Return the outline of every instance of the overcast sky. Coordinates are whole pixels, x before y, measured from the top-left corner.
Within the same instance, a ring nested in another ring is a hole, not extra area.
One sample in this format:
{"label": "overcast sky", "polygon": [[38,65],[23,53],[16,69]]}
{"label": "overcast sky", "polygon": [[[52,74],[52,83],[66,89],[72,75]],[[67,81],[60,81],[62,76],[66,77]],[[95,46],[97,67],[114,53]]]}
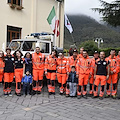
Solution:
{"label": "overcast sky", "polygon": [[[84,14],[92,17],[98,21],[99,21],[101,16],[100,17],[99,13],[92,11],[91,8],[93,8],[100,7],[100,3],[99,0],[65,0],[65,13],[68,14]],[[115,0],[113,0],[106,0],[104,1],[111,2]]]}

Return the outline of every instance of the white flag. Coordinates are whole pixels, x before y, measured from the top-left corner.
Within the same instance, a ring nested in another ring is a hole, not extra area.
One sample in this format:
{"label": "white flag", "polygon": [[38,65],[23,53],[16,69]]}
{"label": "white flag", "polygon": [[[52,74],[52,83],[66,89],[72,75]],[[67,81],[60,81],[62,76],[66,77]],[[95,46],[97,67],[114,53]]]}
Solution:
{"label": "white flag", "polygon": [[73,31],[73,29],[69,20],[66,14],[65,15],[65,25],[71,34]]}

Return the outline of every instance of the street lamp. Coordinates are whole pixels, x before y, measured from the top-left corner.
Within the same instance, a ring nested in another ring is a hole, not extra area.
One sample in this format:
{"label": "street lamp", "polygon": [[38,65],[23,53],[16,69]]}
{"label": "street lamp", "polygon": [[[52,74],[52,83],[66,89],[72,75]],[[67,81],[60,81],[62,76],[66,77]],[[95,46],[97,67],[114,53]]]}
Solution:
{"label": "street lamp", "polygon": [[101,38],[97,38],[96,37],[95,42],[98,43],[98,48],[100,48],[100,44],[103,43],[103,39]]}

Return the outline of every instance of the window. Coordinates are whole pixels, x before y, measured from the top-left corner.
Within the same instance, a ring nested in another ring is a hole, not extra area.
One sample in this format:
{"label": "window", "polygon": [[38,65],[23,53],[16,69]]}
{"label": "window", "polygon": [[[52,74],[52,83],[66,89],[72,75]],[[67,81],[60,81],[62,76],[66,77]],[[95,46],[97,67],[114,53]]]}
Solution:
{"label": "window", "polygon": [[21,1],[22,0],[18,0],[18,5],[21,6],[22,6]]}
{"label": "window", "polygon": [[36,47],[36,43],[39,47],[40,45],[41,52],[44,53],[49,53],[50,52],[49,49],[49,45],[51,44],[43,42],[37,43],[37,41],[24,41],[24,43],[22,47],[22,50],[25,51],[34,51]]}
{"label": "window", "polygon": [[8,0],[8,3],[12,3],[11,0]]}
{"label": "window", "polygon": [[16,51],[18,49],[20,49],[23,42],[24,41],[13,41],[9,44],[9,48],[11,48],[11,50]]}
{"label": "window", "polygon": [[22,6],[22,0],[8,0],[8,3],[14,4],[20,6]]}
{"label": "window", "polygon": [[22,47],[22,50],[25,51],[34,51],[34,50],[36,46],[36,41],[24,41],[24,43]]}
{"label": "window", "polygon": [[13,0],[13,4],[16,4],[16,0]]}
{"label": "window", "polygon": [[21,37],[21,32],[22,28],[15,27],[11,26],[7,26],[7,46],[8,46],[12,39],[20,39]]}
{"label": "window", "polygon": [[49,49],[50,44],[49,43],[41,42],[40,41],[39,45],[42,53],[49,53],[50,52]]}

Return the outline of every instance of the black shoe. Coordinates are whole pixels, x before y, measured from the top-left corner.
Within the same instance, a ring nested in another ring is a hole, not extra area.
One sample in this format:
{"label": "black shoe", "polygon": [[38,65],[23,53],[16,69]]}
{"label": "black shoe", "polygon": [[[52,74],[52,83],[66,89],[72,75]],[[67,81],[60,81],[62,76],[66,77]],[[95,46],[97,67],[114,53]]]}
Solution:
{"label": "black shoe", "polygon": [[81,99],[82,95],[78,95],[77,98],[77,99]]}
{"label": "black shoe", "polygon": [[92,96],[92,98],[98,98],[98,96]]}
{"label": "black shoe", "polygon": [[21,93],[17,93],[17,96],[21,96]]}
{"label": "black shoe", "polygon": [[103,100],[103,97],[99,97],[100,100]]}
{"label": "black shoe", "polygon": [[83,95],[83,98],[87,99],[87,95]]}
{"label": "black shoe", "polygon": [[111,98],[109,97],[111,96],[106,94],[105,98]]}
{"label": "black shoe", "polygon": [[41,94],[41,91],[37,91],[37,94]]}
{"label": "black shoe", "polygon": [[52,92],[53,95],[55,95],[55,92]]}
{"label": "black shoe", "polygon": [[36,91],[34,91],[33,90],[32,95],[35,95],[36,93]]}
{"label": "black shoe", "polygon": [[63,95],[63,93],[58,93],[61,95]]}
{"label": "black shoe", "polygon": [[49,95],[53,94],[51,93],[53,92],[49,92]]}
{"label": "black shoe", "polygon": [[88,94],[88,97],[93,97],[93,94]]}
{"label": "black shoe", "polygon": [[116,99],[118,97],[115,95],[110,96],[114,99]]}

